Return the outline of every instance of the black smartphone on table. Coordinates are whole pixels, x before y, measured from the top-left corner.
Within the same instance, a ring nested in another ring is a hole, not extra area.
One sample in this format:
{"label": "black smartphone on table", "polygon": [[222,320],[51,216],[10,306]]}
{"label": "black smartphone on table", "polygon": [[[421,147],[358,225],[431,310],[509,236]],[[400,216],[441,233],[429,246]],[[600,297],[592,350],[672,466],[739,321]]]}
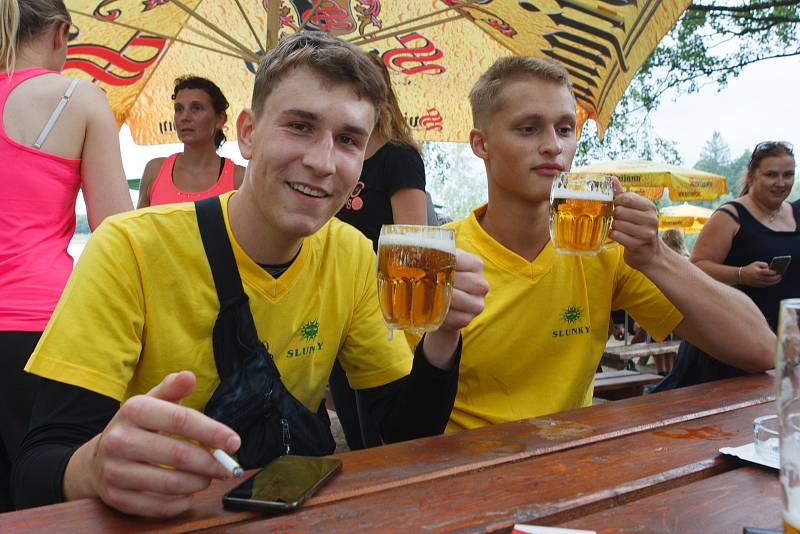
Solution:
{"label": "black smartphone on table", "polygon": [[278,457],[265,467],[223,496],[222,502],[224,507],[232,509],[267,512],[277,512],[290,511],[297,508],[340,470],[343,463],[337,459],[289,455]]}
{"label": "black smartphone on table", "polygon": [[792,256],[790,255],[785,255],[783,256],[777,256],[773,257],[769,265],[769,268],[774,271],[780,275],[784,275],[788,267],[791,262]]}

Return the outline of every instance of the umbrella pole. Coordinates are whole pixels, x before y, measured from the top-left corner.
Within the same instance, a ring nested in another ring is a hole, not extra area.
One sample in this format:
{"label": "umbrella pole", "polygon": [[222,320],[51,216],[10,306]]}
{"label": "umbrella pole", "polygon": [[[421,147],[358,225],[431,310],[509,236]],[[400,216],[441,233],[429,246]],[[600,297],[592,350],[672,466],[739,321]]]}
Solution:
{"label": "umbrella pole", "polygon": [[280,25],[279,9],[280,5],[280,1],[272,0],[268,2],[267,13],[267,31],[266,40],[267,50],[274,49],[278,42],[278,36]]}
{"label": "umbrella pole", "polygon": [[258,61],[259,57],[246,46],[221,29],[221,28],[207,19],[197,14],[195,10],[191,9],[179,0],[172,0],[172,4],[176,6],[185,12],[191,17],[197,20],[211,30],[219,35],[239,50],[246,57],[250,57],[252,61]]}

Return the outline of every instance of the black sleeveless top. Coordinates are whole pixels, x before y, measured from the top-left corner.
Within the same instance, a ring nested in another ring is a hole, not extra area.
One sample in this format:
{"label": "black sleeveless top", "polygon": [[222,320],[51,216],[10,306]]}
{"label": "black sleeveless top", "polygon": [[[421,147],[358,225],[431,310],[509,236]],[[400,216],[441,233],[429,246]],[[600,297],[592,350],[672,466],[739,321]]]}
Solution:
{"label": "black sleeveless top", "polygon": [[775,231],[762,224],[739,202],[729,202],[723,205],[731,205],[738,213],[738,219],[725,210],[721,210],[739,223],[740,227],[731,244],[730,250],[723,263],[732,266],[745,266],[755,261],[761,261],[769,263],[774,256],[791,255],[792,260],[780,283],[769,287],[735,286],[751,298],[763,313],[773,331],[777,333],[779,305],[781,300],[800,296],[800,207],[792,205],[796,226],[794,231]]}
{"label": "black sleeveless top", "polygon": [[[772,330],[776,332],[780,300],[796,297],[800,297],[800,201],[792,204],[796,227],[794,231],[775,231],[762,224],[741,204],[735,201],[724,204],[732,206],[739,215],[735,216],[725,210],[721,210],[739,223],[740,227],[731,244],[730,250],[723,263],[730,266],[745,266],[755,261],[770,262],[774,256],[791,255],[792,260],[780,283],[770,287],[760,288],[742,285],[734,286],[749,296],[765,316]],[[680,345],[674,369],[650,391],[655,392],[698,384],[747,374],[742,370],[715,359],[684,340]]]}

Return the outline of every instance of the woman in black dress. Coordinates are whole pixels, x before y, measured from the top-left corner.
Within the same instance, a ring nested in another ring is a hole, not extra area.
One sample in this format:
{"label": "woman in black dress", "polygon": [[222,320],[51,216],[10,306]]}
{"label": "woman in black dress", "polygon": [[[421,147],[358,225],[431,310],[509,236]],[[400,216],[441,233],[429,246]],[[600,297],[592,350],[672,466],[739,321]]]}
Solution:
{"label": "woman in black dress", "polygon": [[[749,161],[741,193],[738,198],[719,207],[706,224],[698,237],[690,259],[705,272],[720,282],[735,286],[748,295],[758,306],[773,331],[777,331],[779,304],[781,300],[800,296],[800,206],[785,201],[793,187],[796,167],[792,144],[783,142],[763,142],[756,146]],[[684,342],[680,348],[675,368],[655,390],[670,389],[745,374],[742,370],[722,363]],[[786,272],[780,273],[770,269],[771,259],[780,256],[792,256]]]}

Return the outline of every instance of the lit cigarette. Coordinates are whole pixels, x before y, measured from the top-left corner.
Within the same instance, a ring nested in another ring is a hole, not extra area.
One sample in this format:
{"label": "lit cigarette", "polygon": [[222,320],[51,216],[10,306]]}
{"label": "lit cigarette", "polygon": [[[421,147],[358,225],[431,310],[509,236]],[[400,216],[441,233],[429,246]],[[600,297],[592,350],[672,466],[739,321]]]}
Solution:
{"label": "lit cigarette", "polygon": [[221,449],[215,449],[212,453],[215,459],[232,475],[237,478],[241,477],[244,472],[238,463],[234,459]]}

